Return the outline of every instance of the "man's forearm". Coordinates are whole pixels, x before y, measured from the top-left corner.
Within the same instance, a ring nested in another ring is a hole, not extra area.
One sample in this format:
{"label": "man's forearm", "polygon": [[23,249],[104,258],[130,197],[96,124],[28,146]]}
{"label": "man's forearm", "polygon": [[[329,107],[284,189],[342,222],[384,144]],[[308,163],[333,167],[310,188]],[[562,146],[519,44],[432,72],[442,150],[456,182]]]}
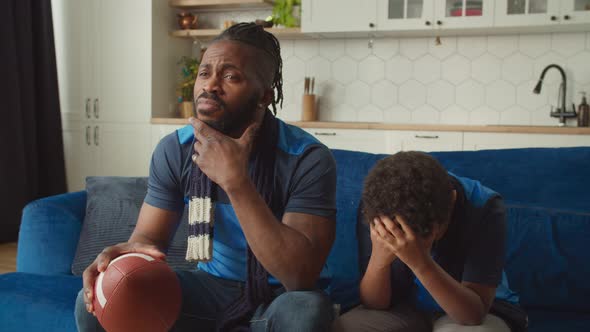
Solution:
{"label": "man's forearm", "polygon": [[251,250],[267,271],[277,278],[288,290],[306,289],[313,288],[321,270],[313,262],[314,251],[311,241],[304,235],[278,221],[257,191],[253,183],[249,180],[237,187],[227,191],[227,193]]}
{"label": "man's forearm", "polygon": [[414,274],[446,313],[448,315],[457,322],[464,325],[479,325],[487,313],[487,309],[479,295],[453,278],[440,267],[437,263],[430,259],[426,264],[418,269],[413,270]]}

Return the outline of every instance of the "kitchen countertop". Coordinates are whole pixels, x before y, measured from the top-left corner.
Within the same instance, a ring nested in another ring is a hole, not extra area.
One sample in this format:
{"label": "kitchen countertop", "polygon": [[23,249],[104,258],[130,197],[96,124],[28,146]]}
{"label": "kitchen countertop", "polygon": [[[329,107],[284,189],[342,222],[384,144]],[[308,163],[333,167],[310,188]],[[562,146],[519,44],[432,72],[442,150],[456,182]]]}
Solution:
{"label": "kitchen countertop", "polygon": [[[406,124],[384,123],[358,122],[325,122],[319,121],[309,122],[298,121],[287,123],[304,128],[337,129],[360,129],[383,130],[431,131],[473,132],[508,133],[539,134],[583,135],[590,135],[590,127],[570,127],[548,126],[501,125],[454,125],[432,124]],[[151,124],[162,124],[183,125],[187,124],[187,120],[180,118],[151,118]]]}

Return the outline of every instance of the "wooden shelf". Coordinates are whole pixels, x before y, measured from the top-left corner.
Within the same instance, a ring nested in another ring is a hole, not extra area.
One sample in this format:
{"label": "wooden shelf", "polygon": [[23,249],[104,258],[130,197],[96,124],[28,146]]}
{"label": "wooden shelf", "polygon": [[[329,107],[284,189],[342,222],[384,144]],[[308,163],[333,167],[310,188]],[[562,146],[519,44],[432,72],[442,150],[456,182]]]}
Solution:
{"label": "wooden shelf", "polygon": [[[171,36],[181,38],[201,39],[204,40],[212,39],[221,33],[223,31],[220,29],[193,29],[191,30],[176,30],[171,32]],[[266,30],[274,35],[278,38],[293,39],[299,39],[312,38],[302,33],[300,28],[267,28]]]}
{"label": "wooden shelf", "polygon": [[271,7],[273,4],[272,0],[169,0],[169,5],[172,7],[187,9],[201,9],[224,8],[254,7]]}

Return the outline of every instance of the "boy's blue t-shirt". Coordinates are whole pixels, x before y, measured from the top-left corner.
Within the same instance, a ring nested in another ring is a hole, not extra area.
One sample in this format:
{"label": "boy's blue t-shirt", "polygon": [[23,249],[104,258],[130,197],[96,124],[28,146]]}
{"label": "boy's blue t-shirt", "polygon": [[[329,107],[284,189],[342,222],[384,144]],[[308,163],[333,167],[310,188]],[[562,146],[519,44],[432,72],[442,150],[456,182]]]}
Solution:
{"label": "boy's blue t-shirt", "polygon": [[[460,177],[450,173],[453,185],[457,193],[457,200],[449,226],[442,238],[433,245],[432,254],[433,260],[458,282],[465,281],[497,287],[496,297],[515,303],[518,299],[517,295],[509,290],[503,268],[504,264],[506,231],[505,208],[501,196],[492,190],[484,186],[479,182],[471,179]],[[406,301],[413,302],[417,307],[427,311],[443,311],[440,307],[408,267],[398,259],[392,263],[391,279],[392,299],[393,304]],[[361,221],[358,228],[359,234],[360,258],[361,273],[364,274],[371,254],[371,243],[368,225]]]}
{"label": "boy's blue t-shirt", "polygon": [[[336,211],[335,193],[336,185],[336,163],[330,151],[312,136],[299,128],[285,123],[279,120],[279,137],[276,151],[274,193],[284,207],[283,213],[292,212],[302,213],[326,217],[335,221]],[[186,126],[163,138],[154,151],[151,161],[147,195],[144,202],[155,207],[179,212],[183,211],[189,189],[188,185],[193,151],[193,126]],[[198,268],[221,278],[240,281],[246,281],[246,240],[241,227],[227,196],[221,188],[217,187],[215,209],[215,222],[213,242],[213,258],[211,262],[198,264]],[[331,277],[325,266],[319,278],[326,280]],[[271,276],[268,283],[279,284],[278,280]]]}

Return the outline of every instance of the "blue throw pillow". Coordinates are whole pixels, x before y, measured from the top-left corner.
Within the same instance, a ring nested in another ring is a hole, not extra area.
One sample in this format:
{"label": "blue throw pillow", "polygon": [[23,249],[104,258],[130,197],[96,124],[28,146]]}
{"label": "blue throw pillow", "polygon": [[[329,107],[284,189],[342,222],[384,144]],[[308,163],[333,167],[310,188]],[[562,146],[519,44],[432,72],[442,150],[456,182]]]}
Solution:
{"label": "blue throw pillow", "polygon": [[[85,216],[78,244],[72,266],[72,273],[80,276],[104,248],[128,240],[134,228],[147,191],[147,178],[141,177],[88,177],[86,181],[87,200]],[[185,219],[184,214],[180,224],[168,250],[167,262],[173,269],[180,270],[194,269],[196,265],[185,261],[187,230],[186,223],[181,222]]]}

